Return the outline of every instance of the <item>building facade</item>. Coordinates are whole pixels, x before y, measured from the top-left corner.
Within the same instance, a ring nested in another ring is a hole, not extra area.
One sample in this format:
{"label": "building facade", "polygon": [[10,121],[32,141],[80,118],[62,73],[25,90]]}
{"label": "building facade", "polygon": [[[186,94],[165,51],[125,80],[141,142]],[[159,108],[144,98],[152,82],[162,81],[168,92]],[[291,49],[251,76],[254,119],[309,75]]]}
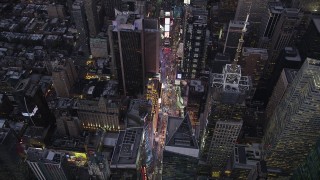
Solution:
{"label": "building facade", "polygon": [[233,151],[233,147],[239,135],[243,122],[242,118],[246,108],[245,103],[244,103],[251,89],[251,82],[250,77],[241,75],[241,69],[240,65],[232,64],[227,64],[223,70],[222,74],[213,73],[211,79],[211,86],[208,95],[204,114],[207,118],[205,123],[206,125],[202,138],[201,147],[201,158],[211,165],[216,172],[224,171],[228,162],[230,159]]}
{"label": "building facade", "polygon": [[101,36],[94,38],[90,38],[90,47],[91,55],[94,57],[98,57],[107,58],[108,56],[108,41],[107,37],[102,37]]}
{"label": "building facade", "polygon": [[119,123],[119,112],[120,108],[119,106],[119,102],[117,101],[108,100],[103,97],[101,97],[97,100],[84,100],[80,99],[78,103],[76,108],[77,108],[78,117],[84,129],[93,130],[100,129],[100,128],[108,130],[117,130],[120,128]]}
{"label": "building facade", "polygon": [[37,179],[41,180],[54,179],[64,180],[68,180],[70,177],[68,170],[66,159],[63,153],[53,151],[45,149],[44,150],[35,148],[28,148],[27,153],[27,158],[26,160],[29,166],[37,178]]}
{"label": "building facade", "polygon": [[120,82],[120,88],[125,95],[133,96],[138,94],[142,94],[143,89],[144,85],[145,75],[144,60],[143,50],[142,29],[142,19],[136,19],[136,15],[132,14],[119,14],[113,24],[113,26],[109,26],[108,34],[109,36],[110,48],[113,67],[113,73],[115,77],[117,77]]}
{"label": "building facade", "polygon": [[84,54],[89,55],[89,50],[88,27],[86,15],[84,6],[83,1],[79,0],[76,0],[72,5],[71,15],[72,15],[74,22],[75,23],[78,35],[78,43],[76,47],[84,53]]}
{"label": "building facade", "polygon": [[274,33],[272,36],[271,41],[269,52],[268,68],[268,72],[271,73],[274,67],[275,61],[278,57],[280,53],[280,51],[284,49],[285,47],[290,46],[293,41],[292,37],[293,38],[295,34],[295,29],[299,24],[301,20],[302,16],[302,14],[299,9],[289,8],[285,8],[282,13],[278,23],[277,24],[275,28]]}
{"label": "building facade", "polygon": [[315,144],[320,134],[319,129],[320,121],[318,108],[320,103],[320,81],[319,77],[320,61],[318,60],[307,58],[280,102],[270,120],[263,140],[263,146],[265,151],[264,155],[269,167],[276,167],[281,169],[284,171],[291,171],[304,161],[307,154]]}
{"label": "building facade", "polygon": [[58,97],[69,97],[70,95],[70,91],[72,87],[77,80],[77,73],[75,69],[75,67],[72,60],[70,59],[66,59],[68,60],[63,60],[59,61],[58,65],[53,69],[52,74],[53,87],[55,88],[56,93]]}
{"label": "building facade", "polygon": [[296,75],[297,71],[296,69],[290,69],[284,68],[273,90],[272,94],[270,98],[267,106],[266,111],[267,118],[271,117],[275,109],[281,100],[284,94],[288,87],[291,83]]}
{"label": "building facade", "polygon": [[88,26],[89,31],[89,35],[92,37],[94,37],[99,33],[100,29],[99,18],[98,16],[96,0],[84,0],[84,4],[86,15]]}
{"label": "building facade", "polygon": [[185,37],[184,42],[184,58],[179,66],[178,73],[181,74],[183,79],[194,79],[200,76],[200,72],[205,69],[206,47],[209,35],[207,28],[207,16],[208,12],[204,9],[200,8],[190,7],[190,12],[186,18],[184,30]]}

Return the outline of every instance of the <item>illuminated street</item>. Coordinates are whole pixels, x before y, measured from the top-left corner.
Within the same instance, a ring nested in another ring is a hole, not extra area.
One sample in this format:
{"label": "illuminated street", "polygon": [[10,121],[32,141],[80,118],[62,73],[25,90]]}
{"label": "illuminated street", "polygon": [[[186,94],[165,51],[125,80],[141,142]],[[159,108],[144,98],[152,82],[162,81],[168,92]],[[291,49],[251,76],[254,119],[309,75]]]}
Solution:
{"label": "illuminated street", "polygon": [[[165,141],[167,124],[168,116],[180,116],[176,111],[177,107],[176,101],[177,97],[175,87],[177,54],[176,56],[180,38],[179,36],[180,28],[179,30],[180,24],[180,20],[174,20],[171,17],[172,24],[169,37],[165,37],[162,41],[160,54],[161,66],[160,68],[162,88],[161,89],[161,101],[159,115],[158,128],[156,136],[155,155],[154,154],[155,159],[154,164],[155,162],[155,175],[153,179],[162,179],[162,168],[163,152],[165,145]],[[169,39],[170,45],[166,44]]]}

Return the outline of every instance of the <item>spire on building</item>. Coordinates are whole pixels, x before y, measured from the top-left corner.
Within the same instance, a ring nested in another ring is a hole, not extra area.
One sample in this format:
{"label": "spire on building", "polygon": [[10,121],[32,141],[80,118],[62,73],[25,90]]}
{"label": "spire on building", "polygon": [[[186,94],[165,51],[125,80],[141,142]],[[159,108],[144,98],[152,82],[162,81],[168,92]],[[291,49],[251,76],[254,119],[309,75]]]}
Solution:
{"label": "spire on building", "polygon": [[248,25],[248,21],[250,14],[251,6],[250,4],[249,11],[247,14],[246,18],[242,31],[241,37],[240,37],[236,52],[235,59],[234,57],[233,65],[237,65],[238,61],[239,58],[241,53],[244,40],[245,39],[243,39],[246,32],[247,32],[247,28],[245,27]]}

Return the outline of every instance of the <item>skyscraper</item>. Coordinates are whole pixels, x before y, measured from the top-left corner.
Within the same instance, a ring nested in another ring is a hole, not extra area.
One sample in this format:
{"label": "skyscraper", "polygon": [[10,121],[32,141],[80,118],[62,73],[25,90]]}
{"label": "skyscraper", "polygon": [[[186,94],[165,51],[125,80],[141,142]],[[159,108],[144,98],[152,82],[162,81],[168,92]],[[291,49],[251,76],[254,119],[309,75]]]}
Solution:
{"label": "skyscraper", "polygon": [[193,179],[196,175],[196,167],[197,169],[199,150],[198,143],[195,138],[195,134],[192,128],[189,116],[189,113],[183,118],[169,117],[168,120],[166,140],[163,155],[163,179],[172,179],[170,178],[179,179],[185,178],[188,179]]}
{"label": "skyscraper", "polygon": [[207,30],[207,14],[208,14],[207,10],[199,8],[191,7],[189,15],[186,18],[185,26],[184,28],[185,32],[184,49],[184,58],[181,62],[179,70],[178,68],[178,73],[181,73],[183,79],[192,79],[196,78],[200,76],[200,72],[205,69],[206,42],[208,41],[209,33]]}
{"label": "skyscraper", "polygon": [[298,24],[299,25],[302,15],[302,14],[299,9],[289,8],[285,8],[281,15],[281,16],[278,23],[277,24],[271,39],[271,45],[269,51],[269,55],[268,68],[269,74],[273,70],[276,58],[277,58],[281,50],[282,50],[287,46],[288,46],[292,43],[295,31],[295,26],[296,28]]}
{"label": "skyscraper", "polygon": [[297,72],[297,70],[293,69],[289,69],[285,68],[282,72],[274,89],[268,103],[266,111],[266,114],[268,118],[271,117],[275,109],[281,100],[286,90],[293,80]]}
{"label": "skyscraper", "polygon": [[98,0],[84,0],[84,5],[87,19],[86,19],[88,24],[89,34],[91,37],[95,37],[99,32],[99,23],[98,19],[97,6],[96,1]]}
{"label": "skyscraper", "polygon": [[110,47],[110,52],[112,59],[112,63],[113,67],[112,72],[115,77],[117,77],[120,83],[120,88],[123,94],[131,96],[142,94],[144,88],[147,75],[148,72],[155,73],[159,67],[159,35],[158,24],[156,20],[147,19],[143,19],[142,16],[130,12],[128,13],[120,13],[113,22],[113,25],[109,27],[108,31]]}
{"label": "skyscraper", "polygon": [[304,38],[302,38],[302,42],[300,48],[299,47],[300,52],[303,57],[318,58],[320,57],[320,48],[319,44],[320,40],[320,17],[313,17],[309,25],[305,34]]}
{"label": "skyscraper", "polygon": [[246,26],[249,16],[248,14],[242,30],[238,43],[233,64],[227,64],[224,68],[222,74],[213,73],[211,76],[211,86],[209,90],[205,112],[205,116],[207,117],[206,126],[201,143],[201,158],[213,167],[213,171],[217,173],[224,172],[233,152],[233,147],[239,135],[243,122],[242,118],[245,108],[245,101],[248,97],[251,87],[251,79],[247,76],[242,76],[241,71],[241,66],[237,65],[240,55],[242,47],[244,34],[246,31]]}
{"label": "skyscraper", "polygon": [[57,152],[50,150],[44,149],[44,150],[36,148],[28,148],[27,153],[27,158],[26,160],[29,166],[35,175],[39,180],[53,179],[66,180],[70,179],[70,176],[68,170],[66,159],[63,153]]}
{"label": "skyscraper", "polygon": [[133,95],[142,94],[143,89],[144,85],[144,59],[142,47],[143,47],[142,34],[141,32],[142,28],[142,19],[136,20],[136,15],[121,14],[117,16],[116,20],[114,21],[114,25],[109,27],[109,33],[110,49],[111,53],[112,61],[116,70],[114,72],[120,82],[120,87],[124,95]]}
{"label": "skyscraper", "polygon": [[319,75],[320,67],[320,61],[315,59],[307,58],[280,102],[271,118],[266,131],[263,141],[265,151],[264,156],[268,163],[268,167],[275,167],[280,168],[284,171],[291,171],[304,161],[305,158],[308,153],[315,144],[320,135],[319,127],[320,125],[320,114],[319,110],[320,98],[320,79]]}
{"label": "skyscraper", "polygon": [[143,48],[145,59],[144,58],[145,66],[145,72],[148,73],[154,74],[159,73],[159,61],[160,57],[159,53],[160,49],[160,35],[159,24],[157,19],[143,19],[143,36],[142,34],[143,40]]}
{"label": "skyscraper", "polygon": [[77,73],[75,69],[75,67],[71,59],[64,59],[60,61],[59,61],[58,65],[55,67],[52,73],[52,77],[53,85],[57,94],[58,97],[69,97],[70,95],[70,91],[72,87],[77,80]]}
{"label": "skyscraper", "polygon": [[84,54],[89,55],[89,46],[88,33],[88,29],[87,20],[83,3],[84,2],[80,0],[76,0],[72,5],[72,8],[71,13],[77,30],[78,40],[77,48],[79,48]]}
{"label": "skyscraper", "polygon": [[276,26],[280,18],[281,14],[284,9],[281,2],[268,2],[267,7],[267,8],[264,12],[264,16],[262,17],[260,30],[260,34],[259,47],[268,49],[269,45],[270,42],[269,42],[274,32]]}

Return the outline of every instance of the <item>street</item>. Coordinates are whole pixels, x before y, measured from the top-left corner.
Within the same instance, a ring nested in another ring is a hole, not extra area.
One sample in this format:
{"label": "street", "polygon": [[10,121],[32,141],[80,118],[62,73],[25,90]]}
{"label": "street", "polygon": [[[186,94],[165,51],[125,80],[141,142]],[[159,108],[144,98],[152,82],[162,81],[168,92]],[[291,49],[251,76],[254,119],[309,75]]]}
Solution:
{"label": "street", "polygon": [[174,20],[172,27],[171,25],[170,38],[169,36],[170,45],[162,43],[166,40],[162,39],[160,55],[161,65],[160,69],[161,73],[161,81],[162,85],[161,92],[161,101],[159,113],[158,128],[156,132],[156,140],[154,152],[154,165],[155,169],[153,179],[156,180],[162,179],[162,165],[163,153],[165,145],[166,132],[168,116],[178,116],[176,104],[177,98],[175,87],[176,74],[177,62],[177,50],[180,42],[180,26],[181,20]]}

